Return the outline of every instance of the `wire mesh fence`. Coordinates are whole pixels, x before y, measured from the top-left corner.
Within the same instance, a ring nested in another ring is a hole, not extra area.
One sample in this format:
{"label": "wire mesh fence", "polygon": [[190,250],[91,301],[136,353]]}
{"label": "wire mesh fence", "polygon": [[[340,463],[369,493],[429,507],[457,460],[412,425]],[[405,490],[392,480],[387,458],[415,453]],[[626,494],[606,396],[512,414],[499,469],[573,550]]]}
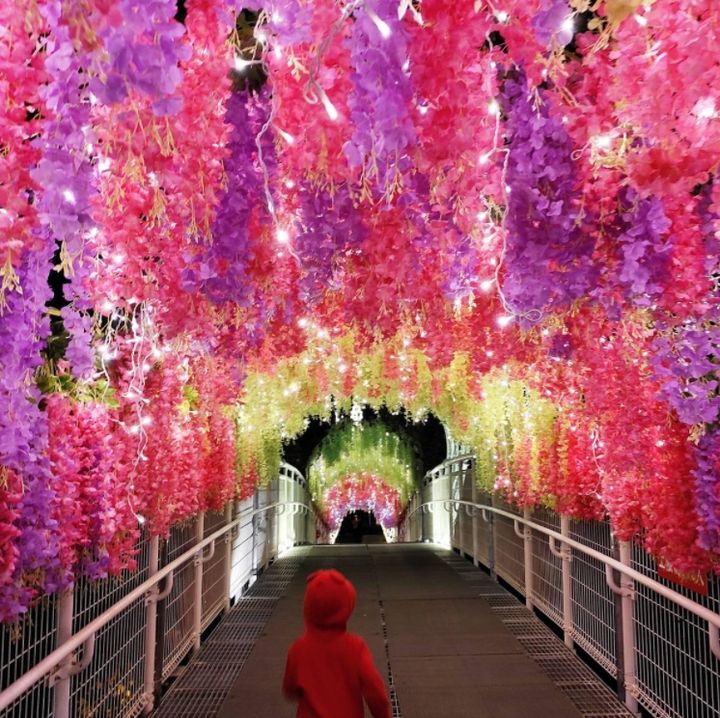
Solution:
{"label": "wire mesh fence", "polygon": [[[576,550],[569,553],[569,605],[563,602],[563,561],[560,550],[538,529],[531,531],[529,573],[525,569],[525,542],[522,531],[510,517],[475,511],[475,517],[458,509],[458,501],[483,504],[519,517],[523,515],[499,498],[476,491],[474,500],[464,457],[451,459],[425,476],[418,500],[412,504],[405,521],[413,521],[413,510],[422,517],[422,534],[418,538],[451,547],[472,557],[525,597],[528,593],[527,576],[532,605],[567,633],[566,641],[579,647],[613,679],[627,679],[622,652],[621,599],[608,584],[605,562]],[[632,654],[626,662],[635,667],[627,689],[629,706],[635,697],[648,714],[660,718],[720,718],[720,662],[710,648],[707,622],[680,604],[635,581],[632,619],[630,623]],[[709,578],[706,596],[662,577],[651,556],[635,544],[630,567],[720,615],[720,590],[717,578]],[[608,522],[568,520],[566,536],[610,558],[618,558],[617,547]],[[561,517],[552,510],[536,509],[529,517],[534,523],[560,533]]]}
{"label": "wire mesh fence", "polygon": [[[0,718],[136,718],[151,704],[158,685],[170,677],[190,651],[198,648],[201,634],[221,612],[243,596],[258,575],[286,547],[315,540],[315,520],[307,508],[299,512],[300,505],[308,506],[307,486],[299,472],[288,466],[279,478],[247,500],[173,527],[165,539],[142,537],[137,546],[137,570],[107,580],[92,582],[81,579],[70,591],[43,599],[17,624],[0,626],[0,689],[4,691],[80,630],[92,630],[89,624],[109,611],[117,610],[94,634],[93,639],[64,660],[70,675],[50,683],[46,677],[37,681],[0,711]],[[170,590],[158,600],[141,586],[154,572],[186,555],[168,578],[164,578],[156,592],[166,587]],[[239,524],[223,538],[213,540],[208,538],[237,518]],[[280,509],[276,504],[281,500],[300,503]],[[192,549],[204,538],[208,544],[193,554]],[[155,627],[148,619],[151,611]]]}

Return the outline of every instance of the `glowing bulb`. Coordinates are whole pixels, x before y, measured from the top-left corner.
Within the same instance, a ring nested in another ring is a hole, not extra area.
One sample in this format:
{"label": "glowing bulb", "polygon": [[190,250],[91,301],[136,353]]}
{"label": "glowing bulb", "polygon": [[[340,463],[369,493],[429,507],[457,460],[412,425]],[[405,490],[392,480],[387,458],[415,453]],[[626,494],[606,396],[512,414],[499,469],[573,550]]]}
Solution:
{"label": "glowing bulb", "polygon": [[255,36],[256,40],[262,44],[267,44],[268,40],[267,34],[262,30],[261,30],[257,32],[256,31]]}
{"label": "glowing bulb", "polygon": [[607,149],[611,147],[612,143],[612,137],[606,134],[604,135],[600,135],[594,138],[593,143],[599,148],[603,149]]}
{"label": "glowing bulb", "polygon": [[112,311],[114,307],[113,303],[109,300],[106,299],[102,304],[102,308],[103,312],[108,313],[112,312]]}
{"label": "glowing bulb", "polygon": [[99,160],[97,165],[99,173],[103,173],[108,171],[111,165],[111,161],[108,157],[104,157]]}
{"label": "glowing bulb", "polygon": [[499,327],[504,328],[508,326],[512,322],[514,318],[512,315],[502,315],[497,317],[496,321]]}
{"label": "glowing bulb", "polygon": [[498,11],[495,16],[499,23],[506,23],[509,19],[509,14],[505,11]]}
{"label": "glowing bulb", "polygon": [[499,105],[497,101],[493,99],[489,104],[488,107],[488,112],[492,115],[494,116],[499,114],[500,109]]}
{"label": "glowing bulb", "polygon": [[141,424],[144,426],[148,426],[152,424],[153,420],[151,416],[143,416],[141,420]]}
{"label": "glowing bulb", "polygon": [[273,49],[273,56],[278,60],[282,58],[282,50],[279,46],[275,46]]}
{"label": "glowing bulb", "polygon": [[298,326],[302,328],[306,328],[308,325],[308,319],[304,317],[301,317],[298,321]]}
{"label": "glowing bulb", "polygon": [[73,191],[69,189],[65,189],[63,192],[63,196],[66,201],[74,206],[76,202],[76,197]]}
{"label": "glowing bulb", "polygon": [[139,433],[142,427],[138,424],[130,427],[128,431],[130,432],[128,433],[135,435]]}
{"label": "glowing bulb", "polygon": [[418,105],[418,110],[422,116],[427,114],[429,110],[429,106],[426,104],[422,104]]}
{"label": "glowing bulb", "polygon": [[139,514],[137,514],[136,517],[139,524],[141,525],[145,524],[146,520],[145,517]]}
{"label": "glowing bulb", "polygon": [[235,56],[233,66],[234,64],[234,69],[238,72],[242,72],[252,65],[252,62],[243,58],[239,56]]}
{"label": "glowing bulb", "polygon": [[112,255],[112,260],[114,264],[119,266],[120,265],[124,262],[125,258],[125,256],[121,253],[119,252]]}
{"label": "glowing bulb", "polygon": [[410,60],[408,57],[405,62],[404,62],[402,66],[402,70],[407,73],[408,71],[409,73],[410,65]]}
{"label": "glowing bulb", "polygon": [[289,243],[290,239],[290,235],[286,228],[279,227],[276,232],[276,238],[279,243],[284,244]]}
{"label": "glowing bulb", "polygon": [[492,152],[487,152],[479,157],[479,163],[482,165],[487,164],[491,158]]}
{"label": "glowing bulb", "polygon": [[368,15],[377,28],[384,40],[385,39],[389,39],[392,34],[391,29],[388,24],[375,13],[371,8],[366,6],[366,11]]}
{"label": "glowing bulb", "polygon": [[486,292],[490,291],[493,285],[494,281],[495,280],[487,279],[489,280],[485,280],[480,283],[480,287],[482,291]]}
{"label": "glowing bulb", "polygon": [[571,15],[564,20],[562,24],[561,29],[564,33],[574,34],[575,26],[574,17]]}
{"label": "glowing bulb", "polygon": [[284,20],[283,21],[283,17],[276,9],[272,14],[272,19],[273,23],[278,24],[282,23]]}
{"label": "glowing bulb", "polygon": [[289,179],[285,181],[285,184],[286,188],[290,189],[294,188],[295,184],[293,180]]}
{"label": "glowing bulb", "polygon": [[635,20],[639,25],[643,27],[647,26],[648,22],[647,20],[648,19],[643,16],[638,14],[634,14],[634,16],[633,16]]}
{"label": "glowing bulb", "polygon": [[279,128],[278,132],[280,135],[289,145],[293,145],[295,142],[295,138],[289,133]]}
{"label": "glowing bulb", "polygon": [[325,92],[321,90],[320,94],[320,98],[328,116],[332,121],[336,121],[338,119],[339,115],[337,110]]}

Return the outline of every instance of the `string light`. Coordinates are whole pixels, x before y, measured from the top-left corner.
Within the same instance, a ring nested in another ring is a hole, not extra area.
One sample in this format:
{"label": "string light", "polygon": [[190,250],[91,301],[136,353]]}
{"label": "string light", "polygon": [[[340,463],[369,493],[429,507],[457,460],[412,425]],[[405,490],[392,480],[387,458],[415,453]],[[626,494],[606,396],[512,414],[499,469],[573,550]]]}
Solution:
{"label": "string light", "polygon": [[487,292],[491,290],[494,283],[494,279],[487,279],[489,280],[485,280],[480,283],[480,287],[482,291]]}
{"label": "string light", "polygon": [[279,227],[276,231],[276,238],[279,243],[284,244],[288,244],[290,240],[290,235],[286,228]]}
{"label": "string light", "polygon": [[76,197],[74,193],[71,189],[65,189],[63,192],[63,196],[66,202],[72,205],[76,205]]}
{"label": "string light", "polygon": [[514,316],[510,315],[502,315],[496,318],[496,322],[500,328],[505,328],[514,320]]}

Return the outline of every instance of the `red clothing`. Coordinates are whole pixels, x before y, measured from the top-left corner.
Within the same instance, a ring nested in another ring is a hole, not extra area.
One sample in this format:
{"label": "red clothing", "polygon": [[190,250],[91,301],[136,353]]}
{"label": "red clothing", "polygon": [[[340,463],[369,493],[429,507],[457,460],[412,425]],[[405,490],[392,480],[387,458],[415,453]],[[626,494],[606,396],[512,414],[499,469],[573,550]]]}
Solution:
{"label": "red clothing", "polygon": [[369,650],[362,638],[346,631],[346,624],[355,606],[355,589],[338,571],[317,571],[309,577],[304,606],[305,634],[293,643],[288,654],[282,692],[290,700],[298,701],[297,718],[364,718],[363,699],[367,703],[373,718],[391,718],[391,705],[382,679],[374,664]]}

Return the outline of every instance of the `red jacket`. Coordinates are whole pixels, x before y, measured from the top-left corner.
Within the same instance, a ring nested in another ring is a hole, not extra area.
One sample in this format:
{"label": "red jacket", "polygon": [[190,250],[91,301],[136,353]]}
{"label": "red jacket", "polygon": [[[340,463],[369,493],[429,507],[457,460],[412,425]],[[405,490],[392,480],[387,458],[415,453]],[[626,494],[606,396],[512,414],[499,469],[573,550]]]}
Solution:
{"label": "red jacket", "polygon": [[290,700],[298,701],[297,718],[364,718],[363,698],[366,702],[374,718],[391,718],[391,705],[382,679],[374,664],[369,650],[362,638],[346,631],[346,625],[355,605],[355,590],[351,583],[337,571],[326,570],[313,573],[308,579],[304,606],[305,634],[294,642],[289,651],[283,683],[283,694]]}

